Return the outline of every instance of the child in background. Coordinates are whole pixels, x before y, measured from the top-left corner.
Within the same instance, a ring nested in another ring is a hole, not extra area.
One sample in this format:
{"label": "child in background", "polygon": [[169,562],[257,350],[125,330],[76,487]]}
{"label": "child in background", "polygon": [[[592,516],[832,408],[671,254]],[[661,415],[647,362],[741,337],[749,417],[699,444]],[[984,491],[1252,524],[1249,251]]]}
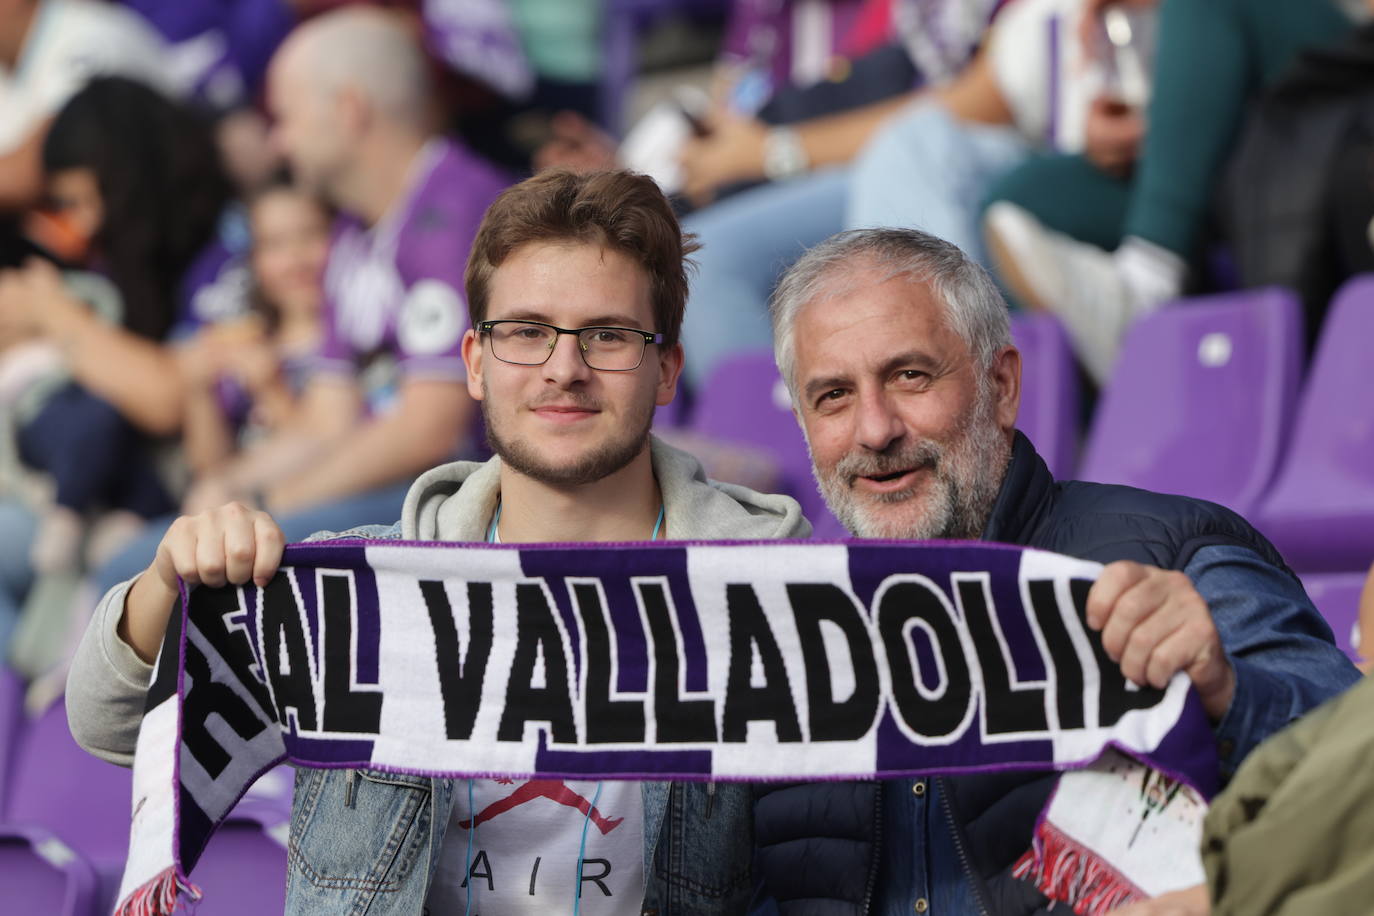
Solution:
{"label": "child in background", "polygon": [[205,327],[180,348],[179,361],[187,391],[182,443],[195,480],[185,502],[188,508],[219,497],[214,481],[245,444],[284,429],[290,422],[305,379],[307,364],[321,342],[322,273],[329,246],[330,216],[322,202],[286,182],[277,182],[260,191],[248,204],[248,217],[252,240],[250,263],[253,281],[253,311],[242,318]]}

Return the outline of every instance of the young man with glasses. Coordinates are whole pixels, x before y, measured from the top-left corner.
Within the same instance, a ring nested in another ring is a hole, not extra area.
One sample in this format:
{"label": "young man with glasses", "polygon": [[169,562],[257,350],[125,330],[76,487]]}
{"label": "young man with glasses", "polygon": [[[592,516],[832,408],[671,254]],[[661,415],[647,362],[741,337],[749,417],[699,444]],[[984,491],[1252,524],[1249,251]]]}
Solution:
{"label": "young man with glasses", "polygon": [[[793,500],[706,481],[697,461],[649,436],[654,409],[671,401],[684,358],[678,339],[686,293],[685,257],[693,248],[652,180],[620,171],[583,175],[545,173],[506,191],[487,212],[464,275],[471,325],[462,342],[469,392],[481,404],[495,458],[484,464],[458,462],[433,469],[415,481],[397,526],[354,529],[358,537],[519,543],[806,537],[810,529]],[[299,770],[297,778],[286,908],[289,913],[326,912],[499,914],[573,911],[592,913],[740,913],[751,891],[751,797],[748,785],[435,779],[366,771]],[[74,735],[90,752],[125,765],[131,761],[147,682],[177,591],[177,579],[215,586],[270,578],[282,557],[283,535],[267,514],[234,503],[175,523],[146,572],[104,596],[68,680],[68,713]]]}

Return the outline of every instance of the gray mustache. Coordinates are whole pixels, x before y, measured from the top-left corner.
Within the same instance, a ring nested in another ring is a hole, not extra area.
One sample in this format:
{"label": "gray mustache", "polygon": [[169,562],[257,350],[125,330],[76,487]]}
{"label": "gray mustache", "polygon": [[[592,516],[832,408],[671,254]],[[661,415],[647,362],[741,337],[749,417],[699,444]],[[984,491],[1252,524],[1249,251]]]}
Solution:
{"label": "gray mustache", "polygon": [[835,474],[851,484],[857,477],[876,477],[889,475],[902,471],[921,468],[937,469],[943,454],[943,448],[928,440],[909,444],[893,451],[878,454],[850,453],[836,463]]}

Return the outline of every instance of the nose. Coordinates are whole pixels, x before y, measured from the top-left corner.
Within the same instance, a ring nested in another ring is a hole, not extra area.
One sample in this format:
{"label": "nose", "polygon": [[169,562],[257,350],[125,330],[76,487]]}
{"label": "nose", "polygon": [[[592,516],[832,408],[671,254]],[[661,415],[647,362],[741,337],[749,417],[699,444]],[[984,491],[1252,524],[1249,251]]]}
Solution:
{"label": "nose", "polygon": [[906,434],[905,426],[886,393],[880,390],[872,390],[860,393],[855,414],[855,443],[864,449],[881,453]]}
{"label": "nose", "polygon": [[555,339],[552,352],[543,367],[546,380],[562,387],[566,387],[588,379],[592,371],[586,364],[583,358],[578,337],[574,334],[558,334]]}

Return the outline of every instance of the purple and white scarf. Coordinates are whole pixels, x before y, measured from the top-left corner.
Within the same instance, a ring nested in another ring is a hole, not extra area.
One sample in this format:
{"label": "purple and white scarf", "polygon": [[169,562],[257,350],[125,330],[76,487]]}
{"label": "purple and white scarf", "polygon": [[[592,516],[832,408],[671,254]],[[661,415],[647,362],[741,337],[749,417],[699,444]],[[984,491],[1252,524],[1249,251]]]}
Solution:
{"label": "purple and white scarf", "polygon": [[1021,769],[1066,770],[1019,872],[1080,913],[1103,913],[1118,904],[1202,881],[1195,845],[1217,770],[1212,737],[1199,702],[1182,674],[1163,690],[1130,686],[1084,622],[1083,606],[1100,566],[1046,552],[991,544],[862,541],[845,543],[760,542],[509,546],[348,540],[288,546],[283,567],[265,588],[196,589],[173,616],[155,669],[135,758],[130,852],[119,896],[121,914],[169,913],[181,892],[199,896],[187,877],[216,827],[259,774],[285,760],[305,767],[358,767],[448,777],[730,780],[869,779]]}

